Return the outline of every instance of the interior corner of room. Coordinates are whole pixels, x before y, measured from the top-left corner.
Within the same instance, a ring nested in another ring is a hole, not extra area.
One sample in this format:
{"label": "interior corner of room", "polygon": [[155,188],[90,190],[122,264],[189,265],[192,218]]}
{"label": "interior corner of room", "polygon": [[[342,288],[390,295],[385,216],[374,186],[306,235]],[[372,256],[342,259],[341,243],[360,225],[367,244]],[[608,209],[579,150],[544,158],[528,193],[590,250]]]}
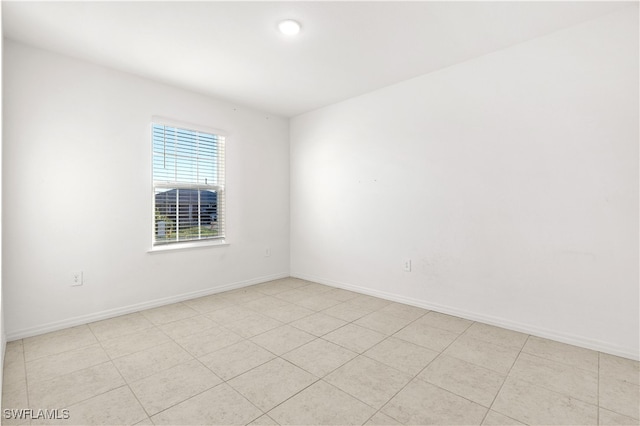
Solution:
{"label": "interior corner of room", "polygon": [[[81,49],[57,52],[55,43],[42,47],[11,23],[30,3],[2,4],[2,343],[25,337],[199,296],[292,276],[634,359],[639,355],[638,148],[638,3],[628,3],[556,30],[544,27],[540,34],[481,54],[446,58],[448,65],[323,104],[313,104],[304,93],[317,93],[315,80],[299,73],[290,77],[310,90],[282,93],[272,110],[247,101],[240,87],[238,99],[223,90],[218,97],[183,82],[149,78],[102,63],[118,63],[117,51],[103,51],[104,57]],[[154,114],[218,128],[227,132],[226,175],[227,245],[149,254],[151,205],[150,119]],[[301,43],[291,46],[293,59],[303,55],[302,42],[319,43],[318,29],[303,22]],[[243,79],[270,70],[258,58],[250,70],[245,63]],[[71,286],[72,271],[82,270],[83,286]],[[356,67],[357,58],[335,55],[347,67]],[[335,84],[340,87],[340,68],[327,68]],[[124,61],[136,47],[121,44]],[[298,96],[309,103],[284,102]],[[424,54],[407,48],[408,56]]]}

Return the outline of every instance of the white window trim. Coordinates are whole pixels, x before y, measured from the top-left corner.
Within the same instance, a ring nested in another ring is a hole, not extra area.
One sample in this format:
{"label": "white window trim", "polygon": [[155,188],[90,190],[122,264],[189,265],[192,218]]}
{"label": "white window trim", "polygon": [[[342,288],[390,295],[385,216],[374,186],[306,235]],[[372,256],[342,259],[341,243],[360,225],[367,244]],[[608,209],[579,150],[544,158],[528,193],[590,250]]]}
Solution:
{"label": "white window trim", "polygon": [[[180,241],[168,244],[155,245],[153,244],[155,232],[155,214],[153,206],[151,209],[151,247],[146,251],[149,253],[171,252],[177,250],[187,250],[200,248],[219,247],[229,246],[227,229],[225,225],[225,236],[221,238],[211,238],[200,240],[194,240]],[[165,126],[174,127],[192,130],[218,135],[225,138],[225,146],[228,138],[228,133],[219,129],[179,120],[171,119],[161,116],[152,116],[149,126],[152,128],[153,124],[160,124]],[[164,184],[154,185],[153,172],[153,142],[150,147],[151,179],[151,185],[152,198],[155,194],[155,188],[165,186]],[[199,185],[189,185],[173,184],[167,183],[167,186],[176,187],[183,186],[192,188]],[[217,188],[226,194],[226,175],[223,186]],[[227,214],[225,198],[225,215]],[[206,186],[206,188],[211,188],[211,186]]]}
{"label": "white window trim", "polygon": [[175,120],[175,119],[166,118],[162,116],[151,116],[151,123],[160,124],[171,127],[177,127],[185,129],[198,131],[206,133],[211,133],[222,136],[228,137],[228,134],[223,130],[212,127],[205,126],[184,121]]}
{"label": "white window trim", "polygon": [[175,243],[156,246],[153,246],[146,252],[151,253],[168,252],[178,250],[205,248],[216,246],[227,246],[231,245],[224,239],[209,239],[194,241],[177,242]]}

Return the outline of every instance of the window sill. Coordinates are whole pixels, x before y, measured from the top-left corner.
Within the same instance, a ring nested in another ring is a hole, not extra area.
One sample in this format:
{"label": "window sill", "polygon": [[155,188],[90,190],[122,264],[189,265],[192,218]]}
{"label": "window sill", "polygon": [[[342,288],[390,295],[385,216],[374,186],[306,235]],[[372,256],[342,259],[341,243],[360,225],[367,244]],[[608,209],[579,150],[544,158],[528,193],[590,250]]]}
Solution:
{"label": "window sill", "polygon": [[201,241],[178,243],[174,243],[163,245],[155,246],[148,250],[147,253],[154,253],[167,252],[179,250],[195,249],[216,246],[229,246],[230,244],[226,242],[227,241],[223,239],[221,240]]}

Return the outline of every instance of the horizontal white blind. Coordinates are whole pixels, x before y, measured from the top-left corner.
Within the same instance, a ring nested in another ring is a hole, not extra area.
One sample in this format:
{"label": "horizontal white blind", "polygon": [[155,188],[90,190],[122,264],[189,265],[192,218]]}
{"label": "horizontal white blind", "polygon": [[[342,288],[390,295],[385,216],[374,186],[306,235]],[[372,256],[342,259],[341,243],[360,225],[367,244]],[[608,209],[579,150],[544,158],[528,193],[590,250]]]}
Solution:
{"label": "horizontal white blind", "polygon": [[225,223],[224,198],[224,136],[210,133],[155,123],[152,126],[154,205],[154,245],[217,238],[224,238]]}

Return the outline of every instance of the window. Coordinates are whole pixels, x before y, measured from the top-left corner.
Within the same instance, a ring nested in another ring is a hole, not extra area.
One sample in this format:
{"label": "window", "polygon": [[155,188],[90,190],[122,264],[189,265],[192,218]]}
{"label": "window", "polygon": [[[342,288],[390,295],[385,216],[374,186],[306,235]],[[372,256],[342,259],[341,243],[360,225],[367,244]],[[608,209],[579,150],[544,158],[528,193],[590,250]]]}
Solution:
{"label": "window", "polygon": [[175,126],[155,121],[152,126],[153,168],[153,208],[154,220],[153,245],[158,246],[190,241],[209,240],[224,240],[225,233],[224,188],[224,136],[214,133]]}

